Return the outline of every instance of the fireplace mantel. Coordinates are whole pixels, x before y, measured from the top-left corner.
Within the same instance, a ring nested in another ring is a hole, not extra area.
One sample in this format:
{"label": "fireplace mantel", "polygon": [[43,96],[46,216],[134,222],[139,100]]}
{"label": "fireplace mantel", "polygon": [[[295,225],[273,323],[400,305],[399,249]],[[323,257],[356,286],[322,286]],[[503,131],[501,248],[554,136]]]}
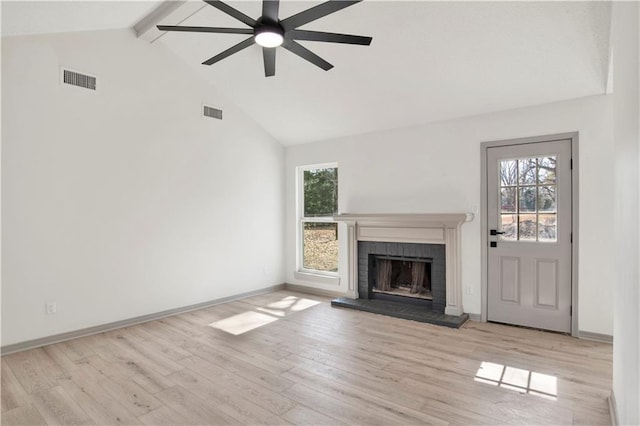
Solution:
{"label": "fireplace mantel", "polygon": [[345,213],[334,216],[334,220],[345,223],[347,227],[348,252],[348,291],[353,298],[358,298],[358,241],[368,241],[437,244],[444,244],[446,256],[446,301],[445,314],[458,316],[463,315],[461,283],[461,250],[460,237],[462,223],[472,219],[472,215],[464,213],[440,214],[351,214]]}

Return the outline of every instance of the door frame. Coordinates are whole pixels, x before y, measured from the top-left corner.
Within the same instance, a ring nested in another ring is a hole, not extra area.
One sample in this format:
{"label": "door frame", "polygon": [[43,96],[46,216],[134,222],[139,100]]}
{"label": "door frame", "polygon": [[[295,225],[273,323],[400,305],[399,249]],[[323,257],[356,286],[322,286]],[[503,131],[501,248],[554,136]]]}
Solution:
{"label": "door frame", "polygon": [[571,229],[572,235],[571,258],[571,298],[572,302],[571,319],[571,335],[575,337],[579,336],[578,321],[579,311],[578,306],[578,264],[579,258],[578,254],[579,244],[579,205],[578,201],[579,189],[579,179],[578,132],[570,132],[548,135],[482,142],[480,146],[481,150],[481,207],[480,211],[481,233],[481,322],[487,322],[488,310],[488,207],[487,199],[488,193],[487,164],[487,157],[489,148],[564,140],[571,140],[571,159],[572,163],[571,172]]}

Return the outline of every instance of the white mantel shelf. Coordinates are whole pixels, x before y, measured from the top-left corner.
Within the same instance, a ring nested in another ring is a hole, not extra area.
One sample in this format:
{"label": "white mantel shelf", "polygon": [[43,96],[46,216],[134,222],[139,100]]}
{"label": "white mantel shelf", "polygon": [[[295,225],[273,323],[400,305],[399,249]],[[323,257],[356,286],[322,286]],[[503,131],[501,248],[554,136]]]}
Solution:
{"label": "white mantel shelf", "polygon": [[392,224],[403,227],[428,226],[454,226],[473,219],[473,213],[438,213],[430,214],[426,213],[416,214],[362,214],[340,213],[333,217],[337,221],[356,221],[360,223],[381,224]]}
{"label": "white mantel shelf", "polygon": [[357,214],[344,213],[334,216],[334,220],[345,223],[348,230],[347,236],[348,244],[348,287],[350,295],[358,299],[358,241],[371,241],[432,244],[444,244],[446,256],[446,301],[445,314],[458,316],[463,315],[461,283],[461,248],[460,237],[462,224],[473,219],[473,214],[469,213],[399,214]]}

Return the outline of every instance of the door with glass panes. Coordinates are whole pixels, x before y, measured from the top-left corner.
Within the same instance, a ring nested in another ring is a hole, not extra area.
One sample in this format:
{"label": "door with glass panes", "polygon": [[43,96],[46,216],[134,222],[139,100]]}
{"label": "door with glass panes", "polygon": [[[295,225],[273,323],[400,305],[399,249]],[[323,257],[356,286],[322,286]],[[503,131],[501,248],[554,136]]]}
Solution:
{"label": "door with glass panes", "polygon": [[572,230],[571,165],[571,139],[487,148],[487,194],[489,242],[488,253],[488,292],[487,317],[489,321],[520,325],[562,332],[571,332],[571,234]]}

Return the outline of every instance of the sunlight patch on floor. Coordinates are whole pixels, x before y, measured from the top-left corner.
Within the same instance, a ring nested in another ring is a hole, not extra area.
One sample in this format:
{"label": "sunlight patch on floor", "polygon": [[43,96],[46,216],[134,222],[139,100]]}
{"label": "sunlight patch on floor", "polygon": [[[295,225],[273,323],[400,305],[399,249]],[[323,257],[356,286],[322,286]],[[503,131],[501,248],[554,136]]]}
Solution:
{"label": "sunlight patch on floor", "polygon": [[279,301],[268,304],[265,308],[272,309],[287,311],[293,311],[295,312],[304,310],[310,307],[315,306],[321,303],[321,302],[313,300],[291,296],[287,296]]}
{"label": "sunlight patch on floor", "polygon": [[278,318],[276,317],[253,311],[247,311],[212,323],[210,326],[234,335],[239,335],[278,320]]}
{"label": "sunlight patch on floor", "polygon": [[321,303],[321,302],[308,299],[300,298],[298,298],[295,303],[291,306],[291,310],[295,312],[301,311],[317,305]]}
{"label": "sunlight patch on floor", "polygon": [[516,391],[522,393],[526,393],[552,400],[557,400],[557,378],[553,376],[490,362],[482,362],[478,370],[474,379],[475,381]]}
{"label": "sunlight patch on floor", "polygon": [[274,322],[294,312],[299,312],[319,304],[322,302],[291,296],[287,296],[280,300],[269,304],[263,307],[258,307],[254,310],[241,313],[229,317],[209,324],[209,326],[226,332],[233,335],[240,335],[252,330]]}
{"label": "sunlight patch on floor", "polygon": [[282,317],[281,318],[286,316],[286,312],[282,310],[266,308],[267,307],[259,307],[255,310],[278,317]]}

